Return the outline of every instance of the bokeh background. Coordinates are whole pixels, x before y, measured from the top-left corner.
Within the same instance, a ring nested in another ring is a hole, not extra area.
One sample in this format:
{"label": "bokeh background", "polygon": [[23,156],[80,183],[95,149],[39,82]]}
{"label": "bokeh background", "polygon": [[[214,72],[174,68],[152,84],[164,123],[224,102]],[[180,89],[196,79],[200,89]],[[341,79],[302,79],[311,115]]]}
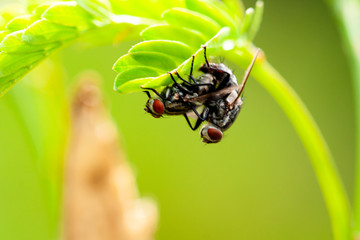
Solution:
{"label": "bokeh background", "polygon": [[[330,223],[324,202],[309,159],[290,122],[270,95],[252,78],[247,82],[244,107],[236,122],[226,133],[222,143],[207,146],[201,143],[198,131],[192,132],[182,117],[170,117],[156,120],[142,110],[147,98],[143,93],[121,95],[113,91],[113,80],[116,74],[111,68],[116,59],[127,51],[134,42],[120,44],[122,45],[86,49],[74,45],[61,51],[57,56],[63,63],[66,97],[70,98],[77,74],[85,70],[92,69],[98,71],[104,80],[102,86],[107,104],[117,125],[123,147],[137,177],[137,183],[141,196],[151,197],[157,202],[159,210],[159,222],[156,239],[161,240],[240,239],[263,240],[280,239],[304,240],[327,240],[332,238]],[[288,1],[284,0],[265,1],[264,21],[254,43],[263,49],[269,61],[285,78],[301,97],[316,120],[330,147],[350,198],[353,194],[354,158],[354,124],[353,101],[350,74],[334,19],[324,2],[319,0]],[[29,96],[21,92],[32,76],[28,76],[0,100],[0,239],[15,240],[52,239],[54,230],[45,210],[41,178],[37,173],[33,147],[27,140],[29,136],[22,123],[20,115],[14,109],[13,94],[21,95],[24,103],[30,101]],[[47,116],[38,117],[35,106],[28,108],[25,118],[33,119],[35,125]],[[255,1],[245,0],[245,7],[252,7]],[[234,69],[238,78],[242,77],[243,69]],[[1,0],[0,6],[10,1]]]}

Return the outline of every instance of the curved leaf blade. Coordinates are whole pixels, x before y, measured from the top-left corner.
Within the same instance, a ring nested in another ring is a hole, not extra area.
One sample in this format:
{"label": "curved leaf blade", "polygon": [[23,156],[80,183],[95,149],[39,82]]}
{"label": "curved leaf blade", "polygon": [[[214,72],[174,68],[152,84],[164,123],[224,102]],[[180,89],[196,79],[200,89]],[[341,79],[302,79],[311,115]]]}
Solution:
{"label": "curved leaf blade", "polygon": [[145,41],[135,45],[129,51],[129,53],[139,52],[143,52],[148,51],[162,53],[168,55],[172,57],[181,59],[183,61],[188,58],[188,56],[192,54],[192,49],[187,45],[181,42],[176,41],[162,40],[154,40],[152,41]]}
{"label": "curved leaf blade", "polygon": [[[207,46],[207,51],[208,55],[215,55],[222,51],[222,44],[225,38],[229,36],[230,32],[230,28],[226,27],[219,31],[216,35],[204,44]],[[155,88],[161,86],[166,86],[172,83],[172,81],[168,74],[164,74],[158,78],[154,78],[147,82],[143,87],[151,88]],[[175,69],[172,71],[177,71],[181,75],[185,76],[189,75],[192,62],[192,58],[191,55],[188,59],[181,64]],[[195,58],[193,68],[198,69],[205,62],[203,48],[200,48],[193,54]]]}
{"label": "curved leaf blade", "polygon": [[207,16],[215,21],[222,27],[230,27],[232,30],[234,35],[235,34],[237,33],[237,27],[235,19],[231,18],[230,12],[226,7],[221,1],[217,1],[215,2],[211,0],[185,0],[186,5],[187,9],[194,11],[195,11],[204,15]]}
{"label": "curved leaf blade", "polygon": [[89,13],[82,8],[75,2],[69,1],[71,2],[62,2],[54,4],[44,11],[41,17],[49,21],[50,22],[62,25],[71,27],[75,27],[81,30],[89,29],[94,24],[92,23],[93,17]]}
{"label": "curved leaf blade", "polygon": [[146,66],[155,70],[156,71],[169,71],[177,66],[177,64],[173,58],[166,54],[155,52],[137,52],[133,53],[129,53],[119,58],[115,64],[112,69],[119,73],[135,66],[139,67]]}
{"label": "curved leaf blade", "polygon": [[[143,66],[141,67],[133,67],[121,72],[117,76],[115,80],[114,86],[114,90],[123,93],[130,91],[133,89],[139,88],[137,87],[144,84],[149,80],[143,80],[148,78],[149,77],[154,77],[158,76],[163,72],[149,67]],[[128,79],[137,79],[139,80],[128,81]]]}
{"label": "curved leaf blade", "polygon": [[180,26],[198,31],[207,36],[208,40],[209,39],[214,36],[222,27],[215,21],[207,16],[197,12],[182,8],[173,8],[168,10],[163,13],[163,18],[168,24],[173,25]]}
{"label": "curved leaf blade", "polygon": [[21,77],[22,77],[28,72],[30,68],[29,67],[25,67],[16,71],[15,74],[4,77],[0,77],[0,96],[4,95],[7,91],[19,81]]}
{"label": "curved leaf blade", "polygon": [[[204,54],[202,47],[198,47],[187,55],[183,61],[170,68],[170,65],[165,69],[157,68],[151,69],[152,71],[142,71],[141,75],[136,73],[136,68],[139,68],[152,66],[155,59],[150,59],[143,53],[149,53],[145,51],[136,52],[141,56],[143,61],[136,64],[132,64],[130,74],[121,72],[124,71],[129,71],[124,65],[120,68],[117,67],[118,62],[123,62],[121,59],[135,53],[130,53],[120,58],[114,66],[114,70],[119,73],[116,79],[114,89],[119,92],[124,93],[144,91],[141,87],[157,88],[169,85],[173,82],[169,76],[168,72],[178,71],[180,74],[185,76],[189,74],[192,61],[192,55],[195,55],[194,69],[197,69],[205,62],[203,54]],[[151,41],[147,41],[144,45],[140,45],[142,50],[146,50],[158,51],[162,54],[157,57],[162,57],[167,56],[167,58],[162,59],[158,58],[158,61],[168,61],[168,59],[177,59],[173,56],[171,56],[171,52],[181,51],[181,49],[185,46],[177,44],[170,44],[173,49],[167,51],[163,49],[158,49],[160,46],[159,42],[172,42],[170,41],[156,41],[153,46]],[[228,28],[223,28],[212,38],[208,41],[203,43],[207,45],[208,52],[212,54],[217,51],[221,51],[222,43],[223,39],[229,35],[230,29]],[[150,52],[153,54],[157,52]],[[166,51],[166,54],[162,53]],[[178,48],[179,46],[183,47]]]}
{"label": "curved leaf blade", "polygon": [[34,64],[44,58],[45,56],[44,52],[27,53],[23,54],[11,54],[3,52],[0,52],[0,62],[2,63],[0,66],[0,77],[5,77],[15,73],[20,69],[30,66]]}
{"label": "curved leaf blade", "polygon": [[107,0],[76,0],[79,5],[84,9],[94,16],[95,18],[96,19],[103,22],[109,20],[111,11],[111,5],[109,1]]}
{"label": "curved leaf blade", "polygon": [[73,39],[78,36],[78,30],[74,27],[69,27],[56,24],[43,19],[44,20],[39,20],[33,23],[30,27],[26,29],[22,37],[22,41],[35,45],[40,44],[46,44],[56,42],[60,42]]}
{"label": "curved leaf blade", "polygon": [[41,45],[32,45],[22,42],[22,38],[24,31],[19,31],[9,34],[1,41],[0,46],[0,51],[7,53],[15,53],[19,54],[24,53],[28,53],[42,51],[46,50],[47,51],[49,50],[60,46],[60,43],[56,42],[57,43],[53,43]]}
{"label": "curved leaf blade", "polygon": [[35,16],[31,15],[23,15],[25,16],[20,16],[13,19],[7,23],[6,27],[9,31],[13,32],[24,29],[31,25],[33,22],[37,20],[37,19]]}
{"label": "curved leaf blade", "polygon": [[196,49],[202,44],[207,41],[207,37],[195,30],[177,26],[165,24],[159,25],[153,25],[143,30],[141,36],[146,40],[161,40],[165,39],[175,41],[182,42]]}

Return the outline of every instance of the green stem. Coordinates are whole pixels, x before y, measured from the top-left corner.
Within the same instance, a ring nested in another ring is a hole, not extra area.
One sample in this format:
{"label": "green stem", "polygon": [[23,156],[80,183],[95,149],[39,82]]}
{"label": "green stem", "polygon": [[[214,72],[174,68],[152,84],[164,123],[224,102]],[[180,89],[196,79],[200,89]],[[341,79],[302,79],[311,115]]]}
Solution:
{"label": "green stem", "polygon": [[354,231],[355,229],[354,237],[360,240],[360,0],[326,0],[337,19],[338,27],[340,31],[345,50],[349,60],[353,81],[354,90],[355,112],[356,143],[356,165],[355,188],[354,211],[354,218],[355,222]]}
{"label": "green stem", "polygon": [[[251,74],[275,99],[279,104],[290,120],[304,145],[308,153],[310,158],[322,191],[323,196],[330,216],[335,240],[350,240],[350,209],[346,194],[337,171],[328,147],[320,131],[308,110],[299,97],[295,92],[283,78],[261,55],[255,64]],[[234,50],[228,57],[229,59],[243,68],[246,69],[252,58],[252,54],[242,48]]]}

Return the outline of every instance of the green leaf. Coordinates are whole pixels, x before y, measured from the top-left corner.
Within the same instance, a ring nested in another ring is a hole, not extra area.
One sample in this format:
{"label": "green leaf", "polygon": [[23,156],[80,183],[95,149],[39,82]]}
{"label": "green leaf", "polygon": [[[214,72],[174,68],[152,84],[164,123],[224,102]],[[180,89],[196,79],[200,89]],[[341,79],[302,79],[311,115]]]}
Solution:
{"label": "green leaf", "polygon": [[176,26],[165,24],[159,25],[153,25],[145,29],[140,35],[146,40],[160,40],[164,39],[182,42],[192,47],[198,49],[203,43],[207,41],[207,38],[199,32],[194,30]]}
{"label": "green leaf", "polygon": [[150,68],[154,69],[154,71],[159,71],[166,72],[176,68],[177,64],[173,58],[168,55],[161,53],[154,52],[148,51],[150,52],[140,52],[130,53],[123,56],[119,58],[115,64],[112,69],[119,73],[130,68],[146,66]]}
{"label": "green leaf", "polygon": [[24,29],[31,25],[33,22],[37,20],[37,18],[32,15],[25,15],[23,16],[17,17],[10,21],[6,26],[6,27],[9,31],[13,32]]}
{"label": "green leaf", "polygon": [[81,7],[87,11],[97,19],[97,20],[102,21],[106,21],[110,19],[111,7],[111,5],[109,1],[107,0],[77,0],[77,2]]}
{"label": "green leaf", "polygon": [[[228,27],[222,29],[212,38],[203,45],[207,45],[207,51],[208,55],[215,55],[219,54],[222,50],[222,44],[227,37],[229,36],[230,32],[230,28],[226,28]],[[145,84],[144,87],[155,88],[161,86],[166,86],[172,83],[171,78],[166,74],[152,79]],[[189,75],[192,62],[192,56],[189,56],[189,58],[172,71],[176,71],[183,75]],[[195,56],[194,66],[193,64],[194,69],[197,69],[205,62],[203,48],[199,48],[193,55]]]}
{"label": "green leaf", "polygon": [[92,19],[93,21],[92,15],[91,15],[77,4],[76,2],[71,1],[69,2],[63,2],[54,4],[50,7],[42,14],[42,18],[44,18],[50,22],[66,26],[75,27],[81,30],[85,30],[93,26]]}
{"label": "green leaf", "polygon": [[248,31],[248,40],[251,41],[255,38],[256,35],[259,30],[261,23],[263,15],[264,7],[264,2],[262,1],[257,1],[256,4],[254,16],[251,24]]}
{"label": "green leaf", "polygon": [[182,61],[188,58],[192,53],[191,48],[187,45],[183,43],[175,41],[163,40],[154,40],[152,41],[145,41],[135,45],[129,51],[129,53],[142,52],[146,52],[146,51],[163,53],[172,57],[181,59]]}
{"label": "green leaf", "polygon": [[[4,95],[7,91],[19,81],[21,77],[22,77],[28,72],[30,68],[26,67],[16,71],[15,74],[4,77],[0,77],[0,97]],[[1,55],[0,57],[1,59]]]}
{"label": "green leaf", "polygon": [[204,15],[207,16],[215,21],[222,27],[230,27],[232,30],[234,35],[235,34],[237,33],[237,26],[235,23],[235,19],[233,19],[229,13],[230,12],[223,3],[219,1],[205,0],[185,0],[186,5],[187,9],[194,11],[195,11]]}
{"label": "green leaf", "polygon": [[111,2],[113,10],[115,14],[125,14],[135,16],[140,16],[146,18],[161,19],[161,14],[166,10],[175,7],[184,7],[184,4],[182,0],[157,0],[145,1],[123,0],[120,1],[116,0],[112,0]]}
{"label": "green leaf", "polygon": [[24,30],[20,31],[19,31],[9,34],[1,41],[0,46],[0,51],[8,53],[28,53],[47,50],[53,49],[60,46],[60,43],[54,43],[39,45],[30,45],[22,41],[22,37],[24,32]]}
{"label": "green leaf", "polygon": [[[125,55],[118,60],[114,66],[114,70],[119,73],[115,81],[114,89],[119,92],[124,93],[142,91],[141,86],[155,88],[166,86],[172,83],[172,81],[168,73],[176,71],[183,75],[189,75],[193,55],[195,56],[194,69],[198,69],[204,62],[203,50],[200,46],[195,49],[188,47],[188,45],[178,42],[162,40],[162,41],[157,40],[155,41],[147,41],[134,46],[127,55]],[[221,51],[221,44],[225,37],[229,36],[230,28],[223,28],[212,38],[207,42],[203,42],[210,53]],[[133,54],[137,54],[136,58],[141,60],[133,61]],[[178,62],[180,58],[183,62]],[[139,72],[135,71],[140,68]],[[160,63],[162,66],[158,66]]]}
{"label": "green leaf", "polygon": [[245,13],[244,21],[242,23],[240,31],[240,35],[245,38],[247,33],[249,30],[252,24],[254,18],[255,12],[256,11],[252,8],[248,8]]}
{"label": "green leaf", "polygon": [[228,12],[232,15],[235,20],[235,24],[239,24],[242,21],[245,10],[244,6],[242,2],[243,1],[235,0],[222,0],[222,1],[228,10],[227,12]]}
{"label": "green leaf", "polygon": [[22,40],[30,44],[35,44],[33,45],[42,44],[46,44],[55,42],[59,42],[73,39],[78,36],[78,31],[73,27],[68,27],[49,22],[46,20],[38,20],[29,27],[25,31],[23,35]]}
{"label": "green leaf", "polygon": [[39,18],[41,18],[42,14],[50,7],[55,3],[49,2],[48,3],[44,3],[39,5],[34,9],[33,8],[32,14]]}
{"label": "green leaf", "polygon": [[5,30],[4,31],[0,31],[0,41],[2,41],[10,32],[11,31]]}
{"label": "green leaf", "polygon": [[198,31],[205,35],[209,39],[215,35],[222,28],[217,22],[206,16],[197,12],[192,11],[182,8],[174,8],[169,10],[168,10],[163,13],[163,18],[168,24],[173,25],[180,26]]}
{"label": "green leaf", "polygon": [[[135,88],[135,89],[144,84],[148,81],[147,78],[150,77],[154,77],[159,76],[162,72],[161,70],[157,70],[153,68],[145,66],[141,66],[143,67],[133,67],[123,71],[117,75],[114,85],[114,90],[128,92]],[[137,79],[139,80],[128,81],[128,79]],[[121,89],[118,89],[119,86],[121,86]]]}
{"label": "green leaf", "polygon": [[0,53],[0,78],[13,74],[20,69],[31,66],[33,64],[37,63],[37,62],[45,57],[45,54],[42,52],[31,53],[19,54],[12,54],[1,52]]}

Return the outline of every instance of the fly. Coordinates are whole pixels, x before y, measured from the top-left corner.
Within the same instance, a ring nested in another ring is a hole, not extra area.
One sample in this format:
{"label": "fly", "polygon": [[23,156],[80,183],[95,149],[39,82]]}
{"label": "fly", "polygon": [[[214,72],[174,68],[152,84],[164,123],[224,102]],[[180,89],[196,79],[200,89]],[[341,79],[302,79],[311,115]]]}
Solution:
{"label": "fly", "polygon": [[[199,78],[195,79],[193,76],[193,67],[195,56],[193,56],[192,61],[189,78],[188,82],[180,76],[178,72],[175,72],[175,74],[178,78],[182,80],[181,84],[177,83],[172,73],[169,72],[169,74],[174,83],[170,86],[167,87],[162,91],[160,93],[156,90],[152,88],[143,88],[149,90],[155,93],[156,97],[151,97],[149,91],[145,91],[145,92],[149,98],[146,103],[144,110],[149,113],[156,118],[162,117],[164,115],[183,115],[188,121],[186,113],[190,112],[194,112],[198,118],[202,118],[196,109],[201,105],[195,101],[184,101],[184,97],[190,99],[190,98],[200,96],[204,94],[212,92],[216,90],[217,80],[212,74],[208,73],[202,74]],[[207,63],[206,52],[206,48],[204,45],[204,55]]]}
{"label": "fly", "polygon": [[[153,91],[158,97],[151,97],[149,91],[145,91],[149,98],[146,104],[145,111],[149,112],[153,117],[158,118],[164,115],[183,115],[192,130],[196,130],[204,120],[208,122],[200,131],[204,143],[217,143],[222,139],[223,133],[226,130],[233,124],[239,113],[243,102],[241,96],[244,88],[260,49],[257,50],[251,63],[244,75],[241,85],[239,86],[236,78],[232,71],[225,65],[221,63],[209,63],[206,54],[206,46],[203,46],[204,52],[205,63],[198,69],[204,73],[196,79],[192,76],[193,70],[194,56],[193,56],[189,78],[189,82],[185,80],[176,72],[177,77],[183,81],[181,84],[177,83],[171,73],[169,73],[171,78],[174,82],[172,86],[167,87],[160,93],[151,88],[143,88]],[[196,123],[193,127],[187,115],[190,111],[194,112],[197,117]],[[200,106],[205,106],[201,114],[196,110]]]}
{"label": "fly", "polygon": [[[246,83],[260,50],[259,48],[255,54],[250,65],[246,71],[240,86],[238,86],[235,75],[230,71],[224,71],[223,76],[221,73],[217,77],[225,78],[219,83],[225,85],[223,88],[217,91],[197,97],[183,99],[190,102],[194,101],[203,103],[204,109],[201,114],[201,118],[198,118],[193,128],[188,120],[188,122],[191,128],[195,131],[205,119],[208,122],[200,131],[204,143],[217,143],[222,139],[223,131],[227,130],[235,121],[241,109],[243,102],[241,97]],[[227,81],[226,78],[230,78]]]}

